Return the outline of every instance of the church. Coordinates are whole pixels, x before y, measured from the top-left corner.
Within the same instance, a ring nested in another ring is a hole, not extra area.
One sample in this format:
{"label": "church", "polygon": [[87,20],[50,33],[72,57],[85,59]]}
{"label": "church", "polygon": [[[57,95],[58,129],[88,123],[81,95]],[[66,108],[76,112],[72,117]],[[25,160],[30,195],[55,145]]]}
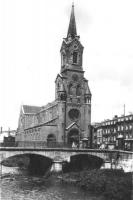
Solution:
{"label": "church", "polygon": [[82,143],[86,144],[88,146],[90,142],[91,113],[91,93],[89,88],[88,81],[84,76],[84,72],[82,64],[83,62],[83,52],[84,48],[80,41],[80,37],[77,33],[75,16],[74,9],[74,5],[72,5],[70,20],[68,28],[67,37],[63,39],[60,51],[61,59],[61,69],[55,80],[55,100],[47,105],[41,107],[28,105],[22,105],[20,111],[16,141],[18,144],[18,146],[22,146],[26,145],[30,146],[36,143],[45,146],[51,145],[60,146],[72,146],[73,143],[77,144],[77,146]]}

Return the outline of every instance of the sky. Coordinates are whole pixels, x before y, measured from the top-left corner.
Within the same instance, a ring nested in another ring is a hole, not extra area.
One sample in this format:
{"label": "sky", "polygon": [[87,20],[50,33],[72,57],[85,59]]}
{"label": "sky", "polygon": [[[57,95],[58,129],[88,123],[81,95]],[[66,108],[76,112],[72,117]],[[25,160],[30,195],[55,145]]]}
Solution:
{"label": "sky", "polygon": [[[5,130],[9,128],[16,129],[18,125],[18,120],[21,104],[42,106],[54,100],[55,96],[55,79],[61,68],[60,49],[63,37],[66,37],[67,33],[71,10],[72,0],[1,0],[0,3],[0,87],[0,125]],[[133,11],[132,13],[133,4],[133,0],[113,0],[109,1],[105,0],[75,0],[75,13],[77,28],[77,32],[80,36],[81,42],[84,47],[83,60],[83,68],[85,71],[85,76],[89,81],[89,85],[92,95],[92,122],[98,122],[112,118],[116,115],[121,116],[124,112],[124,103],[126,110],[126,114],[133,113]]]}

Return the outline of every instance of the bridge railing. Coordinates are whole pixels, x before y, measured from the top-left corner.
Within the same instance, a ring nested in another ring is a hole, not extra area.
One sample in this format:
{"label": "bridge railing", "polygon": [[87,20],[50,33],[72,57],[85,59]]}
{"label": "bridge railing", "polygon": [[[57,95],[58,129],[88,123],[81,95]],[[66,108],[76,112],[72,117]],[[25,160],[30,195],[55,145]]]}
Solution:
{"label": "bridge railing", "polygon": [[15,141],[15,146],[18,147],[22,147],[37,148],[64,148],[62,147],[67,148],[72,148],[72,145],[70,144],[66,144],[62,142],[52,142],[38,141],[17,141],[16,143]]}
{"label": "bridge railing", "polygon": [[120,157],[121,157],[126,160],[126,159],[130,157],[131,158],[133,159],[133,152],[131,151],[125,151],[116,149],[112,150],[106,149],[90,149],[89,147],[85,148],[82,146],[78,147],[80,146],[71,147],[73,146],[70,144],[65,144],[61,142],[60,143],[54,142],[37,141],[17,141],[13,143],[8,145],[9,146],[5,146],[2,144],[0,144],[0,147],[14,147],[31,148],[37,149],[40,148],[38,149],[53,148],[60,148],[64,149],[66,148],[78,150],[78,149],[81,150],[83,149],[87,151],[99,153],[102,152],[105,154],[105,157],[108,157],[107,152],[110,152],[110,155],[112,152],[113,156],[115,152],[117,154],[119,151]]}

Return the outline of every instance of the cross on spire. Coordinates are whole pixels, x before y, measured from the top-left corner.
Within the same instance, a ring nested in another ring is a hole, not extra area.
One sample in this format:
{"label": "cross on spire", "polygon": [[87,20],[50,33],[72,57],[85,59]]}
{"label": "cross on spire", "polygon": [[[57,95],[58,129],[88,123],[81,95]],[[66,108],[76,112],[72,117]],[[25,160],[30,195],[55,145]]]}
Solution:
{"label": "cross on spire", "polygon": [[77,34],[76,25],[75,17],[74,12],[74,3],[73,1],[72,6],[71,13],[69,25],[67,36],[67,38],[70,37],[74,38]]}

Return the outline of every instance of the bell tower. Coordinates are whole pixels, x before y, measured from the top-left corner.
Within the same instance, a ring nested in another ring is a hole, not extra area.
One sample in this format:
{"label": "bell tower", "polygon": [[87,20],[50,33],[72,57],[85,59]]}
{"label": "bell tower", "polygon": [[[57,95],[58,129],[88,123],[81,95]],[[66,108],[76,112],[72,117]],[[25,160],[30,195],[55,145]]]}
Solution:
{"label": "bell tower", "polygon": [[[91,93],[89,88],[88,81],[84,76],[84,73],[82,65],[83,63],[83,51],[84,47],[82,45],[80,41],[80,37],[77,33],[76,23],[74,9],[74,3],[72,6],[69,25],[67,35],[67,37],[63,39],[60,52],[61,54],[61,69],[60,74],[58,74],[55,82],[56,86],[55,95],[56,100],[60,103],[58,104],[63,106],[64,113],[59,113],[63,115],[64,122],[62,122],[64,126],[63,138],[65,143],[70,143],[70,145],[73,141],[79,144],[85,137],[89,144],[90,135],[91,113]],[[61,116],[60,117],[62,120]]]}
{"label": "bell tower", "polygon": [[68,30],[67,37],[63,39],[63,40],[60,52],[61,52],[61,73],[63,74],[67,69],[71,69],[75,70],[82,71],[82,61],[83,47],[81,43],[80,42],[80,36],[77,35],[76,24],[74,12],[74,5],[72,5],[72,7],[70,19]]}

